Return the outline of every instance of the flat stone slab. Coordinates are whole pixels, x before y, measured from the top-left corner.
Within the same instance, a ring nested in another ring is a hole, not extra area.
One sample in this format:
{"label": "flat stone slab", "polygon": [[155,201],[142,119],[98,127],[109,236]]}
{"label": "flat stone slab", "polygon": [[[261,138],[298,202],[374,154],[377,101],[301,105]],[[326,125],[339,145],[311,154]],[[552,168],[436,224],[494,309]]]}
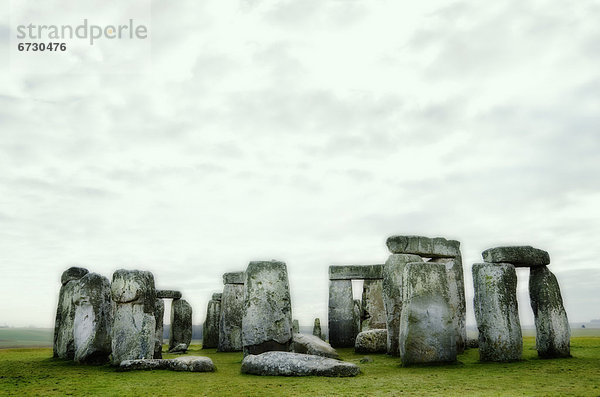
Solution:
{"label": "flat stone slab", "polygon": [[343,280],[362,279],[366,280],[371,279],[383,279],[383,264],[376,264],[372,265],[333,265],[329,267],[329,280]]}
{"label": "flat stone slab", "polygon": [[394,254],[413,254],[429,258],[452,258],[460,256],[460,242],[454,240],[450,240],[440,237],[431,238],[422,236],[406,236],[396,235],[388,238],[386,242],[388,249]]}
{"label": "flat stone slab", "polygon": [[337,377],[349,377],[359,375],[360,369],[357,365],[333,359],[311,355],[277,351],[271,351],[256,355],[247,355],[242,362],[241,373],[266,376],[314,376]]}
{"label": "flat stone slab", "polygon": [[156,293],[157,298],[164,299],[181,299],[182,295],[183,294],[179,291],[173,290],[157,290]]}
{"label": "flat stone slab", "polygon": [[550,258],[548,252],[540,249],[534,248],[530,246],[507,246],[505,247],[501,247],[491,248],[483,251],[482,256],[484,261],[490,263],[509,263],[516,267],[528,267],[545,266],[550,264]]}
{"label": "flat stone slab", "polygon": [[224,273],[223,276],[223,284],[244,284],[245,282],[245,272],[241,271],[243,272],[234,272]]}
{"label": "flat stone slab", "polygon": [[293,350],[295,353],[299,353],[319,356],[331,358],[335,359],[339,359],[339,356],[336,350],[328,343],[324,341],[318,336],[295,333],[293,336]]}
{"label": "flat stone slab", "polygon": [[361,332],[357,335],[355,345],[355,352],[360,353],[387,353],[387,343],[388,333],[386,329],[374,329]]}
{"label": "flat stone slab", "polygon": [[123,372],[137,370],[167,370],[193,372],[212,372],[216,370],[214,364],[210,358],[201,356],[187,356],[173,359],[148,359],[126,360],[122,361],[118,368],[118,370]]}

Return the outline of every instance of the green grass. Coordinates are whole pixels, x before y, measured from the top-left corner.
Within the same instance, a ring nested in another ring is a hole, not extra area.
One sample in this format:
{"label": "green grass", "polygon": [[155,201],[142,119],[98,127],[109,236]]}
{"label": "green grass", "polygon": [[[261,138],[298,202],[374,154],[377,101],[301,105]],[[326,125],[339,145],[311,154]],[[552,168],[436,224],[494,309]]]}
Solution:
{"label": "green grass", "polygon": [[[107,365],[98,367],[77,365],[72,362],[51,359],[52,351],[48,348],[0,350],[0,394],[13,395],[111,395],[115,396],[206,395],[264,396],[299,395],[347,395],[360,396],[383,395],[470,395],[493,396],[518,395],[571,395],[600,396],[600,337],[577,337],[572,339],[572,359],[540,360],[534,348],[534,338],[526,337],[524,341],[524,361],[502,364],[479,364],[477,350],[472,348],[459,357],[460,364],[444,366],[401,368],[398,359],[382,355],[370,355],[374,362],[359,364],[362,355],[354,354],[353,349],[338,349],[343,359],[360,365],[362,374],[354,378],[328,378],[310,377],[298,378],[250,376],[240,374],[241,353],[218,353],[213,349],[201,350],[198,345],[192,345],[191,355],[202,355],[210,357],[218,368],[216,373],[184,373],[165,371],[145,371],[121,373]],[[166,358],[175,357],[165,353]]]}

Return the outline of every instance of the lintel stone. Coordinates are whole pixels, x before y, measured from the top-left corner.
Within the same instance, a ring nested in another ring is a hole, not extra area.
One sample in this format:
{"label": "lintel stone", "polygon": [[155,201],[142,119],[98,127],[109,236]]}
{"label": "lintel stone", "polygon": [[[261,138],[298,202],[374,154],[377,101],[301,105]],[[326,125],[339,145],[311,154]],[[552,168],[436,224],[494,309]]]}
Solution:
{"label": "lintel stone", "polygon": [[460,242],[455,240],[450,240],[440,237],[431,238],[420,236],[408,236],[396,235],[388,238],[386,242],[388,249],[394,254],[413,254],[429,258],[451,258],[460,256]]}
{"label": "lintel stone", "polygon": [[234,272],[224,273],[223,276],[223,284],[244,284],[245,280],[245,272],[241,271],[243,272]]}
{"label": "lintel stone", "polygon": [[383,279],[383,264],[376,264],[372,265],[333,265],[329,267],[329,280],[343,280],[362,279],[366,280],[373,279]]}
{"label": "lintel stone", "polygon": [[156,293],[157,298],[162,299],[181,299],[182,295],[183,294],[179,291],[173,290],[157,290]]}

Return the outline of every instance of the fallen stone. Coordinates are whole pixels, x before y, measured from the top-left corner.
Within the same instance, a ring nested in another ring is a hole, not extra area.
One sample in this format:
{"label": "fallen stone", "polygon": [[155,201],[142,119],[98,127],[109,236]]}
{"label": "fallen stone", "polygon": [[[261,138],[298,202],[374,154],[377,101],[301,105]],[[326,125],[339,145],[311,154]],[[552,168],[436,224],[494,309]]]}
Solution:
{"label": "fallen stone", "polygon": [[382,279],[377,280],[364,280],[362,296],[362,307],[361,330],[362,331],[373,329],[386,329],[386,314],[383,300],[382,283]]}
{"label": "fallen stone", "polygon": [[361,332],[357,335],[355,345],[355,353],[387,353],[387,333],[388,333],[386,329],[374,329]]}
{"label": "fallen stone", "polygon": [[530,268],[529,288],[530,300],[534,315],[536,328],[536,348],[538,352],[538,356],[542,358],[551,358],[570,357],[570,328],[566,312],[564,308],[559,285],[555,275],[545,266],[535,267]]}
{"label": "fallen stone", "polygon": [[166,299],[172,299],[176,300],[177,299],[181,299],[182,295],[183,294],[179,291],[173,290],[157,290],[156,292],[157,298]]}
{"label": "fallen stone", "polygon": [[[355,329],[354,303],[352,289],[352,280],[329,280],[328,320],[329,343],[334,347],[348,347],[353,346],[356,333],[359,329]],[[360,316],[358,320],[360,323]]]}
{"label": "fallen stone", "polygon": [[299,325],[299,321],[296,319],[294,319],[292,323],[292,332],[295,334],[300,332]]}
{"label": "fallen stone", "polygon": [[298,353],[321,356],[335,359],[339,359],[339,356],[336,350],[332,348],[330,344],[317,337],[318,336],[295,333],[293,336],[293,352]]}
{"label": "fallen stone", "polygon": [[211,372],[215,371],[215,367],[211,359],[207,357],[197,356],[188,356],[172,359],[149,359],[123,360],[119,366],[118,370],[123,372],[137,370],[168,370],[194,372]]}
{"label": "fallen stone", "polygon": [[[219,323],[221,316],[221,299],[211,299],[208,303],[206,317],[203,325],[202,348],[215,348],[218,346],[219,338]],[[222,294],[218,294],[220,298]],[[213,293],[213,298],[216,296]]]}
{"label": "fallen stone", "polygon": [[550,258],[548,252],[529,246],[509,246],[505,247],[498,247],[485,250],[482,254],[483,260],[490,263],[509,263],[516,267],[526,267],[545,266],[550,264]]}
{"label": "fallen stone", "polygon": [[242,351],[242,322],[244,306],[244,284],[225,284],[222,297],[221,306],[221,311],[219,323],[218,342],[217,348],[219,352],[229,352]]}
{"label": "fallen stone", "polygon": [[402,365],[440,363],[455,362],[457,356],[452,311],[449,304],[449,297],[448,280],[444,264],[425,262],[412,262],[405,265],[402,284],[403,290],[403,305],[400,322],[399,347]]}
{"label": "fallen stone", "polygon": [[241,373],[266,376],[314,376],[337,377],[346,377],[355,376],[360,373],[359,367],[354,364],[324,357],[296,353],[277,351],[271,351],[256,355],[249,355],[243,358]]}
{"label": "fallen stone", "polygon": [[474,289],[474,308],[479,334],[479,352],[480,360],[496,362],[513,361],[521,359],[522,351],[522,335],[518,312],[518,305],[516,296],[517,278],[514,265],[506,263],[477,263],[472,266]]}
{"label": "fallen stone", "polygon": [[246,271],[246,278],[244,286],[244,311],[242,323],[242,342],[244,355],[253,354],[258,354],[268,351],[291,351],[292,337],[292,321],[291,302],[286,263],[277,261],[257,261],[250,262]]}
{"label": "fallen stone", "polygon": [[184,343],[179,343],[168,350],[169,353],[182,353],[182,354],[187,352],[189,345]]}
{"label": "fallen stone", "polygon": [[164,331],[163,323],[164,313],[164,300],[157,298],[155,302],[155,310],[154,314],[155,320],[155,340],[154,353],[153,358],[158,359],[162,358],[163,331]]}
{"label": "fallen stone", "polygon": [[118,371],[124,372],[128,371],[139,370],[149,370],[168,369],[170,360],[166,359],[135,359],[133,360],[124,360],[119,364]]}
{"label": "fallen stone", "polygon": [[176,346],[181,344],[190,345],[192,338],[192,306],[185,300],[181,299],[179,300],[174,300],[171,307],[171,324],[169,342],[169,350],[172,350]]}
{"label": "fallen stone", "polygon": [[109,356],[111,352],[111,331],[113,319],[110,284],[109,280],[105,277],[95,273],[88,273],[79,280],[73,296],[73,303],[75,307],[75,315],[73,325],[74,349],[74,360],[79,363],[92,364],[103,364],[109,361]]}
{"label": "fallen stone", "polygon": [[329,267],[329,280],[344,280],[361,279],[365,280],[376,279],[382,279],[383,264],[376,264],[374,265],[333,265]]}
{"label": "fallen stone", "polygon": [[373,362],[373,359],[371,357],[367,356],[364,357],[360,359],[360,363],[369,363]]}
{"label": "fallen stone", "polygon": [[314,320],[313,331],[313,336],[316,336],[323,340],[324,340],[321,327],[320,320],[319,318],[315,318]]}
{"label": "fallen stone", "polygon": [[244,284],[245,280],[245,272],[241,271],[243,272],[234,272],[224,273],[223,276],[223,284]]}
{"label": "fallen stone", "polygon": [[386,242],[387,246],[391,253],[396,254],[413,254],[428,258],[450,258],[460,256],[460,243],[455,240],[450,240],[440,237],[431,238],[420,236],[397,236],[390,236]]}
{"label": "fallen stone", "polygon": [[89,272],[86,268],[72,267],[62,273],[61,280],[62,285],[60,290],[55,320],[54,336],[53,341],[53,356],[65,359],[74,359],[75,351],[73,329],[75,314],[75,306],[73,302],[73,298],[78,284],[79,279]]}

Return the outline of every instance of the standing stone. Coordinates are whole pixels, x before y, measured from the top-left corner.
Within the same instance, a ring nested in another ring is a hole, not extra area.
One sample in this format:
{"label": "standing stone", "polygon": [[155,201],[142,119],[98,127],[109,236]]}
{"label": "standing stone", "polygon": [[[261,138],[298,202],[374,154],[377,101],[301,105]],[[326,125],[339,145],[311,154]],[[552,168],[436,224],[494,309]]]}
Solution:
{"label": "standing stone", "polygon": [[357,335],[361,332],[362,326],[361,328],[362,320],[362,305],[361,300],[357,299],[354,299],[353,302],[354,307],[353,308],[353,320],[352,337],[355,342]]}
{"label": "standing stone", "polygon": [[188,349],[192,339],[192,307],[186,300],[178,299],[173,301],[171,309],[171,325],[169,341],[169,350],[175,349],[179,344],[185,344]]}
{"label": "standing stone", "polygon": [[522,335],[518,312],[518,305],[516,296],[517,280],[515,269],[512,264],[500,263],[496,264],[488,263],[475,263],[472,267],[474,287],[474,308],[479,334],[479,353],[481,361],[512,361],[521,359],[522,351]]}
{"label": "standing stone", "polygon": [[292,331],[294,334],[299,333],[300,333],[299,322],[297,319],[294,319],[292,325]]}
{"label": "standing stone", "polygon": [[152,273],[145,271],[120,269],[114,272],[111,287],[111,296],[115,304],[114,320],[112,331],[112,363],[117,366],[124,360],[147,359],[153,358],[154,354],[156,328],[155,311],[156,297],[154,279]]}
{"label": "standing stone", "polygon": [[90,364],[102,364],[108,362],[111,351],[111,331],[113,319],[110,284],[109,280],[105,277],[95,273],[88,273],[79,280],[73,299],[75,311],[73,330],[75,352],[74,356],[75,362]]}
{"label": "standing stone", "polygon": [[448,280],[444,264],[424,262],[412,262],[405,265],[402,284],[403,294],[403,305],[400,323],[399,347],[401,359],[404,365],[444,362],[455,362],[457,355],[452,313],[449,302]]}
{"label": "standing stone", "polygon": [[314,320],[313,331],[313,335],[318,337],[324,340],[321,328],[320,320],[319,318],[315,318]]}
{"label": "standing stone", "polygon": [[387,353],[394,356],[399,356],[399,343],[400,319],[402,308],[402,280],[404,267],[407,263],[421,261],[420,257],[416,255],[404,254],[391,254],[384,266],[382,285],[383,299],[386,312],[387,344]]}
{"label": "standing stone", "polygon": [[465,350],[466,341],[467,337],[466,332],[466,304],[462,260],[461,255],[454,258],[439,258],[430,260],[431,263],[441,263],[445,265],[448,278],[449,296],[449,301],[453,317],[453,324],[456,334],[456,346],[458,355]]}
{"label": "standing stone", "polygon": [[242,351],[242,322],[244,307],[244,282],[245,272],[237,272],[235,273],[225,273],[223,277],[224,285],[221,304],[221,312],[219,324],[218,345],[218,351],[223,352]]}
{"label": "standing stone", "polygon": [[242,340],[244,355],[253,354],[259,354],[269,351],[290,351],[292,342],[292,321],[291,302],[286,263],[277,261],[258,261],[249,263],[246,273],[244,288],[244,313],[242,323]]}
{"label": "standing stone", "polygon": [[[206,318],[203,325],[202,348],[215,348],[218,346],[219,336],[219,324],[221,316],[221,294],[213,294],[213,298],[208,302]],[[217,297],[220,299],[213,299]]]}
{"label": "standing stone", "polygon": [[158,297],[155,301],[155,313],[154,311],[156,325],[155,326],[155,343],[153,359],[162,359],[163,330],[164,316],[164,301]]}
{"label": "standing stone", "polygon": [[382,285],[382,279],[377,280],[364,280],[362,296],[362,312],[361,331],[364,331],[372,329],[386,329],[386,314],[383,300]]}
{"label": "standing stone", "polygon": [[62,285],[60,290],[55,322],[53,345],[53,356],[65,359],[74,359],[75,353],[73,330],[73,326],[75,315],[75,306],[73,303],[73,296],[78,285],[78,280],[88,273],[87,269],[76,267],[71,267],[62,273],[61,280]]}
{"label": "standing stone", "polygon": [[354,346],[355,335],[359,331],[355,329],[354,304],[352,290],[352,281],[350,280],[329,280],[329,287],[328,322],[329,342],[332,347],[350,347]]}
{"label": "standing stone", "polygon": [[536,331],[536,347],[539,357],[544,358],[570,357],[570,327],[568,321],[566,312],[564,308],[559,285],[555,276],[545,265],[541,267],[531,267],[530,271],[529,286],[530,299],[535,319]]}

